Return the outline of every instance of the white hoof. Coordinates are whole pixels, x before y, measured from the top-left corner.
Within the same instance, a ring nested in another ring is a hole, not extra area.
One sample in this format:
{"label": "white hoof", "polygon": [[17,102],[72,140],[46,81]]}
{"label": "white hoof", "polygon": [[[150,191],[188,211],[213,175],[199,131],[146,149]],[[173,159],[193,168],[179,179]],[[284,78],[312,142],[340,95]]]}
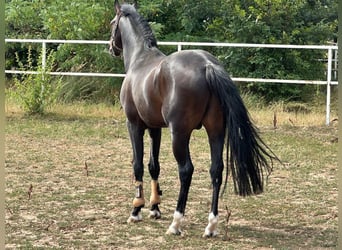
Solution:
{"label": "white hoof", "polygon": [[181,224],[184,219],[184,217],[180,212],[176,211],[175,210],[174,217],[173,222],[172,222],[167,231],[166,234],[180,235],[181,233],[181,229],[180,231]]}
{"label": "white hoof", "polygon": [[209,223],[205,229],[205,231],[203,235],[203,237],[214,237],[218,235],[217,227],[218,225],[218,215],[216,216],[212,213],[210,213],[208,219]]}
{"label": "white hoof", "polygon": [[173,227],[170,225],[166,233],[168,235],[181,235],[181,231],[178,229],[174,227]]}
{"label": "white hoof", "polygon": [[153,219],[157,219],[161,218],[161,214],[160,211],[156,210],[150,210],[149,214],[149,218]]}
{"label": "white hoof", "polygon": [[142,217],[141,213],[137,213],[139,214],[136,216],[130,215],[130,216],[127,221],[127,223],[135,223],[141,221],[142,221]]}

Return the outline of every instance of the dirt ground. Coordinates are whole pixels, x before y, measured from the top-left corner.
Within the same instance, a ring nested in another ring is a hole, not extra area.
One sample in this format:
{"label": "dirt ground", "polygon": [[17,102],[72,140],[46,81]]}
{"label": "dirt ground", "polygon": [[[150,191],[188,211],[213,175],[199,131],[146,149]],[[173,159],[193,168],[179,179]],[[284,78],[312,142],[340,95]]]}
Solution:
{"label": "dirt ground", "polygon": [[[177,168],[171,151],[170,136],[167,130],[163,131],[160,161],[162,167],[160,181],[163,194],[161,207],[163,219],[153,220],[148,219],[148,203],[143,211],[144,221],[136,224],[126,224],[131,207],[134,191],[132,183],[131,148],[124,120],[108,118],[98,119],[79,117],[62,117],[53,115],[33,118],[7,113],[6,141],[6,249],[214,249],[316,249],[335,248],[337,243],[337,126],[296,127],[286,126],[274,130],[266,127],[261,128],[261,135],[282,160],[284,164],[275,163],[273,172],[269,179],[265,193],[259,196],[243,198],[234,195],[229,184],[227,193],[220,201],[220,213],[219,236],[212,239],[205,239],[201,237],[206,227],[211,197],[211,189],[208,168],[210,161],[206,133],[202,130],[194,132],[191,142],[191,149],[195,170],[191,187],[182,236],[170,236],[165,233],[172,219],[179,188]],[[147,200],[149,196],[150,178],[145,170],[145,193]],[[227,225],[226,206],[232,213]],[[146,148],[145,163],[148,158],[148,148]],[[149,143],[149,139],[146,135],[146,147]],[[228,238],[224,237],[227,230]]]}

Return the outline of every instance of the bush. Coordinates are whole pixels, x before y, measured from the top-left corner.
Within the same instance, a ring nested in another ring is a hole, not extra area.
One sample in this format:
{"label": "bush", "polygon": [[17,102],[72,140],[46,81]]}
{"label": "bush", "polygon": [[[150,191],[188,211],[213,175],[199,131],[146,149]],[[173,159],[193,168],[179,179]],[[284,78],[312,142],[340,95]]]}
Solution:
{"label": "bush", "polygon": [[16,76],[14,79],[14,85],[10,88],[8,90],[7,94],[13,98],[27,114],[43,114],[48,106],[49,106],[55,102],[61,85],[60,80],[53,82],[50,74],[48,73],[52,71],[55,60],[54,54],[53,50],[49,52],[46,59],[46,64],[44,69],[42,65],[43,55],[43,50],[40,54],[37,66],[34,66],[33,60],[32,58],[31,47],[29,47],[27,58],[27,63],[25,66],[20,60],[18,54],[16,54],[16,59],[21,71],[36,71],[36,74],[32,74],[26,73],[22,75]]}

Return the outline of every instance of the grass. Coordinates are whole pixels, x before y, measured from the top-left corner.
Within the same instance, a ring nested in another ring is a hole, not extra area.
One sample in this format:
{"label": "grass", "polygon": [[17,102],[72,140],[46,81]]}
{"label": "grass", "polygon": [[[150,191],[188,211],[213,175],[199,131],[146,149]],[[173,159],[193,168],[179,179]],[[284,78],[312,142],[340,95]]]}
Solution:
{"label": "grass", "polygon": [[[147,218],[148,206],[143,211],[144,221],[133,225],[126,223],[131,207],[134,191],[132,183],[131,156],[131,147],[125,124],[125,118],[120,108],[98,104],[92,105],[81,103],[53,106],[45,116],[26,116],[12,103],[7,103],[6,108],[7,123],[6,130],[6,249],[51,249],[224,249],[311,249],[336,248],[337,242],[337,122],[328,127],[324,125],[325,120],[324,107],[318,107],[310,112],[290,112],[282,103],[264,108],[250,106],[249,110],[265,141],[283,161],[284,165],[275,163],[273,172],[268,181],[266,192],[258,196],[243,198],[233,195],[231,185],[220,203],[220,236],[205,240],[201,236],[207,223],[211,194],[208,167],[210,160],[205,130],[194,131],[191,141],[191,150],[195,169],[183,229],[185,234],[181,237],[165,235],[166,230],[171,222],[179,187],[177,168],[172,154],[169,130],[163,130],[160,161],[162,167],[160,181],[163,194],[161,207],[163,219],[155,221]],[[229,241],[224,239],[226,205],[232,213],[228,225]],[[149,176],[145,170],[145,196],[149,198]],[[273,125],[274,111],[277,117],[277,129]],[[149,152],[146,147],[145,163]],[[146,146],[150,142],[146,135]],[[338,116],[332,112],[332,119]]]}

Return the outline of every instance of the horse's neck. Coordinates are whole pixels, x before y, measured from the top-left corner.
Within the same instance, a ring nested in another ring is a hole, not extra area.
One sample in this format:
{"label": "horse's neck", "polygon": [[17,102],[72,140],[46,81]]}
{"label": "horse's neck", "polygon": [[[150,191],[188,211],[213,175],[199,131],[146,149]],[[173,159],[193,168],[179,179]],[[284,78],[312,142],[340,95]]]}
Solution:
{"label": "horse's neck", "polygon": [[123,52],[124,62],[126,73],[130,69],[139,67],[143,67],[155,59],[155,57],[160,57],[158,56],[163,55],[157,48],[155,49],[146,49],[144,46],[143,41],[142,44],[138,44],[133,46],[125,44]]}
{"label": "horse's neck", "polygon": [[156,64],[159,64],[165,56],[163,53],[156,48],[151,49],[145,50],[141,52],[134,56],[132,56],[130,60],[124,60],[125,62],[125,67],[126,73],[127,73],[129,69],[134,70],[142,68],[145,68],[145,70],[148,70],[148,68],[154,68]]}
{"label": "horse's neck", "polygon": [[127,72],[137,60],[139,53],[136,47],[127,46],[127,44],[125,44],[123,50],[123,54],[125,70]]}
{"label": "horse's neck", "polygon": [[163,56],[162,52],[160,52],[157,48],[154,50],[147,50],[145,47],[145,42],[136,32],[132,27],[131,25],[126,25],[125,29],[125,33],[122,33],[123,55],[124,59],[125,71],[128,72],[128,70],[134,66],[140,66],[136,64],[146,64],[146,60],[147,58]]}

